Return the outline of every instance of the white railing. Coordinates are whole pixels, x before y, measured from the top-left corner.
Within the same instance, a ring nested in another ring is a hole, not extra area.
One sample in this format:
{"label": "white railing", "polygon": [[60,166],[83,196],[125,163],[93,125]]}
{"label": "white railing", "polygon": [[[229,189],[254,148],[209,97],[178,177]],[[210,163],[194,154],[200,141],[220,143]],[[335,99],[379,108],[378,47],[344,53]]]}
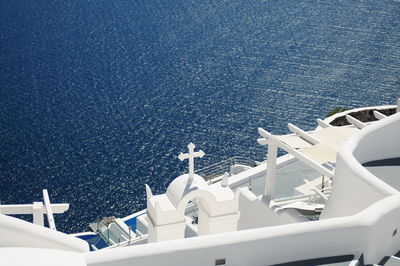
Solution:
{"label": "white railing", "polygon": [[233,174],[232,171],[232,167],[237,164],[246,166],[250,167],[254,167],[257,166],[257,162],[251,159],[244,157],[239,156],[235,156],[211,165],[195,171],[195,173],[201,176],[207,181],[219,176],[223,176],[225,172],[229,173],[229,175]]}

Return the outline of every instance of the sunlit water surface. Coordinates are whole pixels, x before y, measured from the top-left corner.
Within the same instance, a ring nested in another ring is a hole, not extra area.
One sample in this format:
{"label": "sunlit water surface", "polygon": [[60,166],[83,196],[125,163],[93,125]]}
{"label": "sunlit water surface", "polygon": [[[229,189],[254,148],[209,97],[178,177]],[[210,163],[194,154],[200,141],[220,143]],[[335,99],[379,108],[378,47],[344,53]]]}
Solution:
{"label": "sunlit water surface", "polygon": [[276,133],[287,133],[286,123],[291,122],[305,129],[313,129],[316,120],[337,106],[350,108],[368,105],[393,104],[400,95],[400,3],[396,1],[333,1],[213,0],[129,1],[119,0],[0,1],[0,199],[2,203],[26,203],[42,200],[41,189],[48,188],[52,202],[67,202],[72,204],[68,213],[56,216],[57,229],[69,232],[86,230],[88,223],[102,216],[124,216],[146,207],[144,183],[150,184],[155,193],[163,193],[170,181],[186,170],[186,164],[178,161],[177,156],[191,140],[208,155],[195,163],[199,168],[235,155],[261,160],[265,157],[265,149],[256,143],[258,126]]}

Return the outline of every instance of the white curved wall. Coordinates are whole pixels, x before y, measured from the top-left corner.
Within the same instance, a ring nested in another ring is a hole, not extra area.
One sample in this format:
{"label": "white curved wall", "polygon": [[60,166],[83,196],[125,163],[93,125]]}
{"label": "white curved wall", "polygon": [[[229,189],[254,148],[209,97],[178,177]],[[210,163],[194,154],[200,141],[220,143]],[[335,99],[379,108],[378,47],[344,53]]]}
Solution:
{"label": "white curved wall", "polygon": [[343,145],[337,156],[336,167],[333,182],[333,189],[330,197],[321,216],[321,219],[351,215],[356,213],[364,209],[373,203],[385,197],[398,193],[396,189],[385,183],[375,176],[360,164],[371,161],[391,158],[400,157],[400,142],[397,137],[400,132],[400,114],[398,113],[375,123],[365,128]]}
{"label": "white curved wall", "polygon": [[12,217],[4,215],[0,215],[0,247],[23,247],[42,248],[62,250],[84,252],[89,251],[88,243],[82,240],[64,233],[51,230],[47,228],[37,225]]}

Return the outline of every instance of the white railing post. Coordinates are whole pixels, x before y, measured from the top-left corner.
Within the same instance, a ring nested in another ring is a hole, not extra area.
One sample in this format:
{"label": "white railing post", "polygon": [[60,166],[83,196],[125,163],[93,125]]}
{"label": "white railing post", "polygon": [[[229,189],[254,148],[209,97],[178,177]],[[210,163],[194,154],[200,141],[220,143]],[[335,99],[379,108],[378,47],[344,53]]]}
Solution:
{"label": "white railing post", "polygon": [[33,223],[37,225],[44,226],[43,207],[43,203],[41,202],[33,202],[32,209],[33,219]]}

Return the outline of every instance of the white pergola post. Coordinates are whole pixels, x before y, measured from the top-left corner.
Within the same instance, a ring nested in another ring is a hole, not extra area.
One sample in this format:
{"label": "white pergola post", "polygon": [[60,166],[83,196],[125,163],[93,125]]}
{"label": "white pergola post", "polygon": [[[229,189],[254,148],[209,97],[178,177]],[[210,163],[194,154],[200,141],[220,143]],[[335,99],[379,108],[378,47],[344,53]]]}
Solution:
{"label": "white pergola post", "polygon": [[43,209],[43,203],[41,202],[34,202],[32,208],[33,219],[33,223],[42,226],[44,226],[44,219],[43,214],[44,216]]}
{"label": "white pergola post", "polygon": [[268,147],[267,168],[267,172],[265,185],[265,189],[264,195],[268,201],[273,199],[275,195],[276,172],[277,152],[278,148],[277,144],[273,141],[268,142]]}

